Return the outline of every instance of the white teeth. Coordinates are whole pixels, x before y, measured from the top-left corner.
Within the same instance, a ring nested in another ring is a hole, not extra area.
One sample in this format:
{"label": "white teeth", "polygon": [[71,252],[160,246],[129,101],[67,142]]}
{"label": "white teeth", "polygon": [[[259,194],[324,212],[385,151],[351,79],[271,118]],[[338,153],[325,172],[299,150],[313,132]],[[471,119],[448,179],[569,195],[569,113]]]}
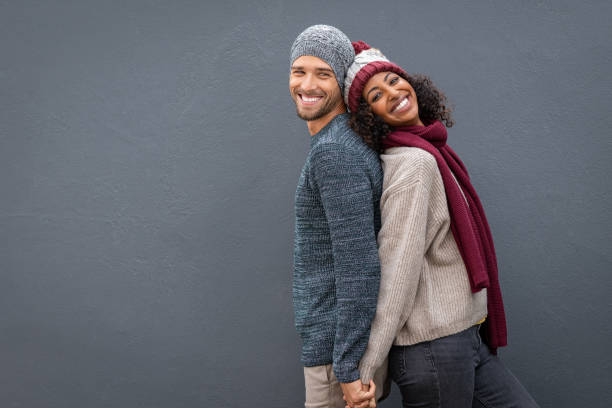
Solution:
{"label": "white teeth", "polygon": [[402,99],[404,100],[392,111],[394,112],[404,107],[408,102],[407,98]]}
{"label": "white teeth", "polygon": [[304,95],[302,95],[302,99],[306,102],[315,102],[322,98],[320,97],[313,97],[311,98]]}

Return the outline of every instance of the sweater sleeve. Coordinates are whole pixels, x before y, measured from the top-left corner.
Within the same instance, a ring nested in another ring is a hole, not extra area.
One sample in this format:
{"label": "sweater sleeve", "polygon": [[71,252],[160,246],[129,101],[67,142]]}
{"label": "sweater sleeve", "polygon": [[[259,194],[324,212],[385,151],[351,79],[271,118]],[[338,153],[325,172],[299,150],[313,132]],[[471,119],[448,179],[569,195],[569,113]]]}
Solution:
{"label": "sweater sleeve", "polygon": [[374,222],[374,208],[372,183],[368,175],[364,159],[357,153],[340,144],[326,143],[314,148],[311,157],[311,172],[320,194],[330,232],[332,247],[336,296],[336,310],[337,324],[334,342],[333,357],[333,370],[339,381],[343,383],[359,380],[358,364],[366,348],[371,323],[375,313],[380,277],[380,267]]}
{"label": "sweater sleeve", "polygon": [[415,298],[425,256],[426,232],[431,179],[423,168],[424,164],[422,159],[414,165],[420,167],[398,186],[394,186],[393,190],[385,192],[381,201],[381,209],[382,225],[378,237],[381,266],[381,280],[378,301],[367,348],[359,366],[362,383],[368,383],[387,356],[397,333],[410,315]]}

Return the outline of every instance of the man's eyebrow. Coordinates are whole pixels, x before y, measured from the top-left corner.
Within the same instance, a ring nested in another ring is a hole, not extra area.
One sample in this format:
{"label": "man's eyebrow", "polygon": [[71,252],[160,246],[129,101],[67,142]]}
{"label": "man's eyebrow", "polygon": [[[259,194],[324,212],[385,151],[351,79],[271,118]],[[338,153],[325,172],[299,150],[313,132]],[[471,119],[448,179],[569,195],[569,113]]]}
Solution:
{"label": "man's eyebrow", "polygon": [[392,72],[388,72],[386,76],[385,76],[383,81],[386,82],[388,77]]}
{"label": "man's eyebrow", "polygon": [[[315,68],[316,71],[321,71],[332,72],[333,74],[333,70],[328,68],[320,67]],[[291,70],[304,70],[304,67],[302,66],[293,66],[292,65]]]}
{"label": "man's eyebrow", "polygon": [[380,89],[376,86],[372,88],[371,88],[366,95],[366,99],[368,98],[370,93],[375,90],[378,89]]}

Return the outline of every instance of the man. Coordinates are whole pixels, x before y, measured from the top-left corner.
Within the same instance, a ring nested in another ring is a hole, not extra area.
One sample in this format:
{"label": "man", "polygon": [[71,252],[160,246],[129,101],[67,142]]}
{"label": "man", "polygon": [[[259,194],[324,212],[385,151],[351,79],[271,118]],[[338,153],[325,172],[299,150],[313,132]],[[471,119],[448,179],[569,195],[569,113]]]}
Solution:
{"label": "man", "polygon": [[[381,395],[383,390],[382,377],[378,376],[368,385],[361,385],[358,365],[367,345],[371,322],[375,314],[380,276],[380,268],[376,239],[380,224],[379,204],[382,187],[382,173],[378,157],[349,127],[347,111],[342,96],[345,74],[354,57],[354,51],[348,36],[332,26],[316,25],[307,29],[297,37],[291,49],[289,88],[299,117],[307,121],[311,148],[300,176],[295,198],[296,223],[295,228],[293,293],[296,328],[301,337],[306,390],[306,407],[344,407],[343,394],[351,407],[375,406],[376,382]],[[386,367],[380,371],[386,375]]]}

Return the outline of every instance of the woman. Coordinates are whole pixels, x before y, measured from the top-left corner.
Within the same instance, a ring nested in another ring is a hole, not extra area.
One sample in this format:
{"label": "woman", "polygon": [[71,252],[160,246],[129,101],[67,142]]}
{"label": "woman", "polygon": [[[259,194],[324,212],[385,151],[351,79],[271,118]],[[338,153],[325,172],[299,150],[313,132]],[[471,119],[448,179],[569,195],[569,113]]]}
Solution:
{"label": "woman", "polygon": [[359,42],[353,43],[356,53],[355,61],[347,73],[344,98],[352,113],[351,126],[372,148],[380,153],[384,172],[383,194],[381,200],[382,227],[378,236],[381,265],[381,281],[376,315],[372,325],[368,346],[360,364],[361,381],[367,384],[388,353],[390,375],[400,388],[404,407],[538,407],[534,400],[495,355],[497,347],[506,346],[506,323],[499,285],[494,247],[483,209],[462,162],[446,144],[447,130],[453,122],[445,97],[426,76],[410,76],[396,64],[389,62],[380,51]]}

